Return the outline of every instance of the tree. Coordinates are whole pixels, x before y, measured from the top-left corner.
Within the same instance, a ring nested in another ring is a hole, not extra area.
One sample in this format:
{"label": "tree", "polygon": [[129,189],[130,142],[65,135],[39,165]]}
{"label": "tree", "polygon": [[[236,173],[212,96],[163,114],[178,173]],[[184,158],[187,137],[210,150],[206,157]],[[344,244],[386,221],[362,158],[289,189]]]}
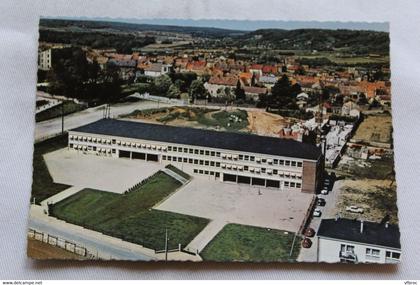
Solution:
{"label": "tree", "polygon": [[172,84],[171,78],[167,75],[166,74],[155,78],[153,83],[155,92],[158,93],[155,95],[162,96],[166,96],[167,93],[169,89]]}
{"label": "tree", "polygon": [[294,85],[292,86],[287,75],[283,75],[274,85],[272,88],[272,95],[268,99],[268,107],[280,108],[285,107],[290,104],[294,102],[295,97],[298,93],[300,88]]}
{"label": "tree", "polygon": [[207,96],[207,90],[206,90],[202,81],[198,79],[197,79],[193,81],[192,82],[189,89],[189,94],[190,98],[195,99],[205,99]]}
{"label": "tree", "polygon": [[244,100],[246,99],[246,95],[244,90],[241,85],[240,81],[238,79],[236,87],[234,92],[236,100]]}
{"label": "tree", "polygon": [[172,98],[179,98],[181,94],[181,92],[179,88],[176,84],[172,84],[169,88],[167,93],[167,97]]}

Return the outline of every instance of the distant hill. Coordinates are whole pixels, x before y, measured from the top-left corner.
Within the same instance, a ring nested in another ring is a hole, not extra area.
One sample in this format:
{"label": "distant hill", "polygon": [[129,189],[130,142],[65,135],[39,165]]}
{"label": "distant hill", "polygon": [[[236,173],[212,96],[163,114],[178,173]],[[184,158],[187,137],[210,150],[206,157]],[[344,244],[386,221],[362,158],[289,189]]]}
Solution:
{"label": "distant hill", "polygon": [[375,53],[388,54],[390,41],[388,33],[384,32],[371,31],[353,30],[338,30],[316,29],[301,29],[291,30],[269,29],[261,29],[249,33],[241,38],[248,44],[256,43],[261,44],[271,44],[274,48],[296,50],[329,50],[340,49],[347,51],[354,52],[358,54],[369,53]]}

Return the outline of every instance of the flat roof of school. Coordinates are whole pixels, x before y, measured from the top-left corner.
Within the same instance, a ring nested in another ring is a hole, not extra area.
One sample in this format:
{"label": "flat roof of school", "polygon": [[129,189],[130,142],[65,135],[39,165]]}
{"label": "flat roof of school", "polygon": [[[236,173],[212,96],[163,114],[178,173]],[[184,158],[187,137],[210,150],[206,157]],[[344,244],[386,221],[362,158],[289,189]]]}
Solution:
{"label": "flat roof of school", "polygon": [[217,131],[155,124],[112,119],[102,119],[90,124],[76,128],[71,131],[139,139],[171,143],[205,147],[264,154],[305,159],[310,160],[317,160],[321,155],[321,151],[317,146],[288,139],[284,139],[234,132]]}

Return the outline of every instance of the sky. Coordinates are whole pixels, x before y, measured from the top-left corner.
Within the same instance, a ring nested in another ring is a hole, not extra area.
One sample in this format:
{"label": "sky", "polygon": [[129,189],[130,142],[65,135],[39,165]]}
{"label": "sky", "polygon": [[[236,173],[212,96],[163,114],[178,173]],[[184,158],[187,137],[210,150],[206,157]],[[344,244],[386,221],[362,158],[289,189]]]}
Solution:
{"label": "sky", "polygon": [[250,31],[265,28],[274,28],[290,30],[292,29],[309,28],[334,29],[370,30],[389,32],[389,24],[384,22],[337,22],[299,21],[260,21],[238,20],[202,20],[180,19],[135,19],[113,18],[88,18],[84,17],[76,18],[69,18],[65,17],[60,19],[89,20],[96,20],[121,22],[143,24],[166,25],[201,27],[211,27],[229,29]]}

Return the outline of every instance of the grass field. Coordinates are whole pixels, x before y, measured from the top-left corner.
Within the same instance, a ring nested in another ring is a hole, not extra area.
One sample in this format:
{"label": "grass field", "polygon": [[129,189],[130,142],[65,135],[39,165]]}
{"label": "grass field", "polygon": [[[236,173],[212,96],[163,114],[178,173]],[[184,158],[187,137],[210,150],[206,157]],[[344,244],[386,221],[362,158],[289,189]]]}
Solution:
{"label": "grass field", "polygon": [[370,115],[365,118],[358,128],[353,138],[354,140],[363,142],[368,144],[371,142],[388,143],[392,143],[392,118],[390,114],[378,114],[376,115]]}
{"label": "grass field", "polygon": [[[62,107],[63,106],[60,105],[56,106],[36,114],[36,122],[44,121],[47,120],[58,117],[62,115]],[[71,101],[66,101],[64,104],[64,115],[66,115],[80,111],[85,109],[85,107],[79,104],[77,104]]]}
{"label": "grass field", "polygon": [[28,238],[27,249],[27,256],[36,259],[53,259],[57,260],[63,259],[67,260],[71,259],[76,260],[82,260],[87,258],[80,255],[76,254],[55,246],[39,241],[32,238]]}
{"label": "grass field", "polygon": [[37,204],[39,204],[43,200],[64,190],[70,187],[69,185],[60,184],[54,183],[43,157],[44,154],[54,151],[67,146],[67,135],[63,135],[53,138],[49,139],[34,145],[33,165],[33,178],[31,200],[32,201],[34,197]]}
{"label": "grass field", "polygon": [[190,179],[191,177],[190,175],[186,173],[174,166],[170,164],[165,167],[171,170],[176,173],[182,177],[186,179]]}
{"label": "grass field", "polygon": [[152,209],[154,205],[169,195],[179,187],[181,183],[161,171],[151,176],[147,182],[133,190],[123,195],[90,189],[85,189],[53,206],[52,215],[60,219],[116,237],[154,249],[160,250],[164,248],[165,240],[165,229],[168,229],[169,239],[169,248],[177,248],[179,244],[185,246],[207,225],[208,220],[200,218]]}
{"label": "grass field", "polygon": [[295,261],[299,253],[301,239],[297,236],[291,257],[289,255],[295,233],[288,232],[286,235],[284,231],[271,229],[233,224],[227,224],[205,248],[200,254],[204,260],[224,262],[225,261],[249,261],[256,262],[261,261],[265,262],[280,261]]}

